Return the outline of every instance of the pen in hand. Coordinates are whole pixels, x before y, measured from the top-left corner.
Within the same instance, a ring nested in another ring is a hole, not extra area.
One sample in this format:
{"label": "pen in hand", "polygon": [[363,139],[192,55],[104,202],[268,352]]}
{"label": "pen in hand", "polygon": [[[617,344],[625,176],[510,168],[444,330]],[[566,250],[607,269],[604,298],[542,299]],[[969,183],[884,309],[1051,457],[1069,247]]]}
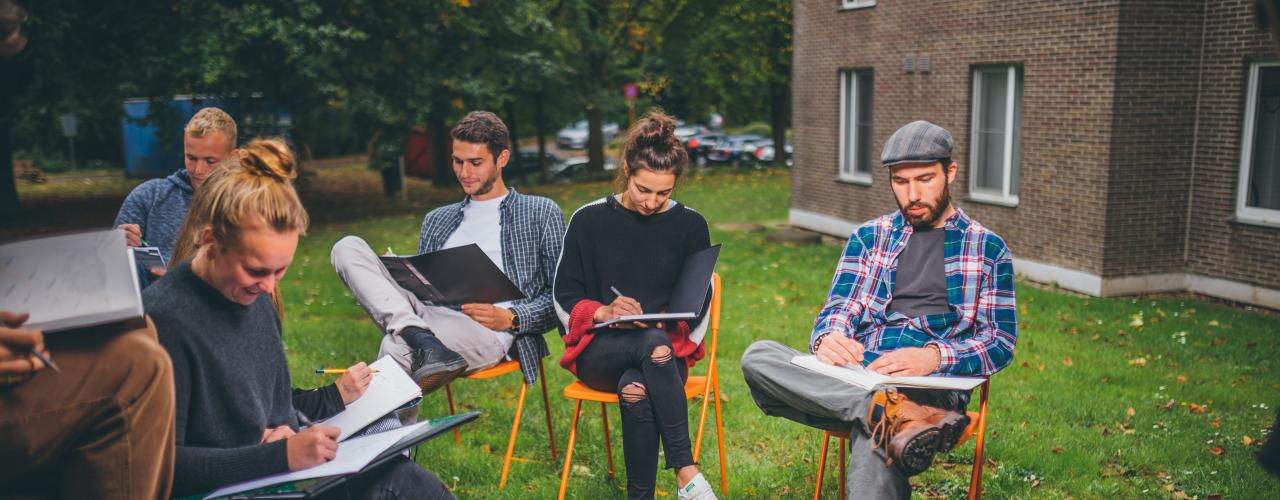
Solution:
{"label": "pen in hand", "polygon": [[300,430],[308,428],[315,425],[304,413],[299,410],[295,409],[295,413],[298,421]]}
{"label": "pen in hand", "polygon": [[616,287],[612,286],[610,286],[610,290],[618,297],[620,297],[624,296]]}
{"label": "pen in hand", "polygon": [[31,355],[35,356],[47,366],[55,372],[60,372],[60,369],[52,361],[49,357],[37,350],[33,350],[29,351]]}

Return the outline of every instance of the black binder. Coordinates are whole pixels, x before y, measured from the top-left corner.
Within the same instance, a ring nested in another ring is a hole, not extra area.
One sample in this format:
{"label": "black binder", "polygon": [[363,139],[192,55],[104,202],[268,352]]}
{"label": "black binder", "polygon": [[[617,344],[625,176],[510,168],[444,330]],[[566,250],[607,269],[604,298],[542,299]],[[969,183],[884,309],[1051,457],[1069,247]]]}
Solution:
{"label": "black binder", "polygon": [[457,305],[469,303],[483,303],[490,304],[521,299],[526,297],[484,253],[475,243],[409,257],[383,256],[379,258],[397,284],[413,293],[421,301],[438,305]]}

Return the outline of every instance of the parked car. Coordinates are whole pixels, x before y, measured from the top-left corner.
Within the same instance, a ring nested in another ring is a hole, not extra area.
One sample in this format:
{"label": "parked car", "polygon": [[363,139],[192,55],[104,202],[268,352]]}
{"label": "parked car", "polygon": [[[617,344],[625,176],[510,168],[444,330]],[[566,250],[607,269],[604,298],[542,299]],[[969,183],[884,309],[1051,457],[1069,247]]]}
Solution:
{"label": "parked car", "polygon": [[[587,171],[587,166],[590,159],[586,156],[574,156],[566,159],[554,165],[550,169],[549,176],[552,181],[559,182],[569,182],[584,175]],[[605,159],[604,164],[604,170],[609,171],[617,170],[617,161],[610,159]]]}
{"label": "parked car", "polygon": [[[502,176],[505,182],[510,183],[524,179],[533,177],[541,173],[541,169],[537,152],[525,150],[518,153],[518,160],[513,157],[503,169]],[[549,153],[545,153],[544,158],[550,169],[558,163],[558,159]]]}
{"label": "parked car", "polygon": [[[576,149],[582,149],[586,147],[589,137],[588,120],[581,120],[559,131],[557,135],[557,143],[561,148]],[[605,121],[602,125],[602,132],[606,140],[616,137],[619,132],[619,127],[617,123]]]}
{"label": "parked car", "polygon": [[[756,148],[753,154],[755,161],[759,164],[763,164],[772,163],[776,156],[776,149],[772,140],[766,140],[755,144]],[[786,142],[784,146],[784,154],[785,162],[788,166],[792,166],[792,143]]]}
{"label": "parked car", "polygon": [[756,143],[767,140],[764,136],[753,134],[742,134],[729,136],[707,152],[707,158],[710,162],[723,163],[732,163],[736,165],[753,162]]}
{"label": "parked car", "polygon": [[708,154],[728,137],[721,133],[709,132],[708,133],[698,134],[691,137],[684,143],[691,163],[701,166],[708,164]]}
{"label": "parked car", "polygon": [[674,135],[683,143],[687,142],[693,136],[709,132],[708,128],[704,126],[695,124],[691,125],[688,125],[678,122],[679,124],[674,131]]}

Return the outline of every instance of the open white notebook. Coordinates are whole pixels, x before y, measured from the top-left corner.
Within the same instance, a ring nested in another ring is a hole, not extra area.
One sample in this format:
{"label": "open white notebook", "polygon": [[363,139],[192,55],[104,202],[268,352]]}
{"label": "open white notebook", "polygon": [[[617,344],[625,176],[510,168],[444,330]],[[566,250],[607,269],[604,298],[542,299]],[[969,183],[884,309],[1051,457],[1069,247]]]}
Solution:
{"label": "open white notebook", "polygon": [[24,327],[49,332],[93,326],[142,317],[143,308],[133,255],[126,246],[124,230],[107,229],[24,240],[0,245],[0,310],[31,313]]}
{"label": "open white notebook", "polygon": [[293,472],[282,473],[223,487],[209,494],[206,499],[226,496],[267,486],[286,482],[358,472],[371,462],[380,454],[406,436],[431,422],[422,422],[414,425],[352,439],[338,444],[338,448],[334,459],[318,466]]}
{"label": "open white notebook", "polygon": [[852,365],[838,366],[827,364],[819,360],[813,355],[802,355],[791,358],[791,363],[813,371],[871,391],[877,386],[886,386],[914,388],[960,390],[970,390],[982,384],[985,379],[970,377],[923,376],[917,377],[893,377],[869,371],[860,365]]}
{"label": "open white notebook", "polygon": [[317,423],[339,427],[341,431],[338,441],[345,440],[370,424],[410,401],[422,395],[421,390],[396,362],[390,356],[384,356],[369,366],[378,372],[373,374],[371,383],[364,393],[341,412],[328,419]]}

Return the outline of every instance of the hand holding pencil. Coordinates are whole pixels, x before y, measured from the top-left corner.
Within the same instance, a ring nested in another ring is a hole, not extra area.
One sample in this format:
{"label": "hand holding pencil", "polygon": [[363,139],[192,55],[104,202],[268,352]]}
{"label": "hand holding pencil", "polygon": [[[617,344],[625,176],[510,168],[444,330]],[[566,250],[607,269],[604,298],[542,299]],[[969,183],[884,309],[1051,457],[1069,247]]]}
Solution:
{"label": "hand holding pencil", "polygon": [[29,315],[0,311],[0,386],[17,384],[26,380],[47,366],[57,372],[57,367],[52,362],[43,341],[43,333],[37,330],[24,330],[18,328],[28,319]]}
{"label": "hand holding pencil", "polygon": [[360,397],[367,389],[372,380],[374,371],[365,362],[360,362],[346,369],[335,383],[345,405],[350,404]]}

